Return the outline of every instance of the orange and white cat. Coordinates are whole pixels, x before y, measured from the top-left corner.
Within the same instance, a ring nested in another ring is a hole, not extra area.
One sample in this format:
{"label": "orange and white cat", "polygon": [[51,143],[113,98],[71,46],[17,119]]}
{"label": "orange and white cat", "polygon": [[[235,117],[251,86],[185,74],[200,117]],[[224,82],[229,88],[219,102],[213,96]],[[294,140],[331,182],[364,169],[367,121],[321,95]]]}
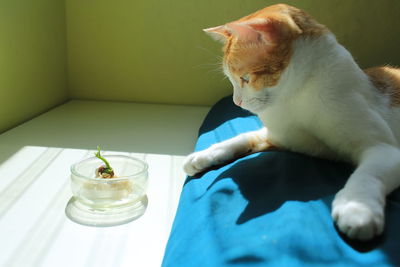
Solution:
{"label": "orange and white cat", "polygon": [[400,70],[389,67],[377,67],[362,71],[349,52],[337,42],[334,35],[324,26],[317,22],[303,11],[287,5],[280,4],[268,7],[235,21],[204,30],[215,39],[224,43],[223,69],[233,86],[233,100],[235,104],[258,115],[265,127],[257,131],[245,133],[188,156],[184,164],[184,169],[189,176],[201,172],[213,165],[218,165],[247,154],[266,150],[272,146],[320,157],[350,161],[357,166],[342,190],[337,193],[332,205],[332,216],[341,231],[351,238],[363,240],[368,240],[383,232],[385,196],[400,185]]}

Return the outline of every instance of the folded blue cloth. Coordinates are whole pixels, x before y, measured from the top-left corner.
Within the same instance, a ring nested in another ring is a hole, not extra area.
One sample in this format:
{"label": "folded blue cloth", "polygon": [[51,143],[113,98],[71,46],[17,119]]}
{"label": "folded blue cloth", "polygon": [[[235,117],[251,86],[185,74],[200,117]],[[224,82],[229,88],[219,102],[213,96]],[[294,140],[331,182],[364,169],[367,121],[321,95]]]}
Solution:
{"label": "folded blue cloth", "polygon": [[[330,216],[332,200],[335,194],[344,184],[353,170],[353,166],[343,163],[333,162],[296,153],[281,151],[268,151],[247,156],[224,166],[220,166],[206,172],[198,177],[188,177],[183,188],[178,209],[163,260],[163,267],[196,266],[290,266],[400,266],[400,190],[395,191],[388,197],[385,234],[368,242],[360,242],[349,240],[338,232]],[[201,127],[195,150],[198,151],[244,132],[258,129],[263,126],[257,117],[233,105],[230,97],[221,100],[211,109]]]}

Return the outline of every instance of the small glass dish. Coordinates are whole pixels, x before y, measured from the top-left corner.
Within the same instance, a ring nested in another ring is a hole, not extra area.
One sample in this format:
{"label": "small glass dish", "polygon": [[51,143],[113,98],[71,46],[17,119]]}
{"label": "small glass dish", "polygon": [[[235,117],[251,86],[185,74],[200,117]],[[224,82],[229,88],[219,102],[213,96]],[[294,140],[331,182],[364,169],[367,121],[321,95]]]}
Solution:
{"label": "small glass dish", "polygon": [[138,218],[145,212],[148,203],[146,192],[148,181],[148,165],[143,161],[132,157],[120,155],[109,155],[104,157],[113,168],[116,177],[112,178],[102,178],[96,177],[96,169],[101,166],[103,162],[96,157],[87,158],[71,166],[71,187],[73,196],[68,203],[65,211],[67,216],[72,220],[83,225],[100,226],[109,226],[122,224]]}

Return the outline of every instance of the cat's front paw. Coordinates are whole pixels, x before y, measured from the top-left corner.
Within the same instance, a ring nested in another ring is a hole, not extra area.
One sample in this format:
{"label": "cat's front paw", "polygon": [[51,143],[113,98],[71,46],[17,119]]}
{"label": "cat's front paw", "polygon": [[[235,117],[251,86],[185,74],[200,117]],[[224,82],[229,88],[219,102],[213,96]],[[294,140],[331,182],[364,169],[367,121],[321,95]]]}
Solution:
{"label": "cat's front paw", "polygon": [[362,199],[342,190],[342,191],[337,194],[332,204],[332,216],[340,231],[347,235],[350,239],[368,240],[383,233],[384,227],[384,215],[383,206],[378,203],[374,203],[369,199]]}
{"label": "cat's front paw", "polygon": [[183,164],[183,168],[186,173],[187,174],[192,176],[205,170],[213,166],[221,164],[227,161],[232,157],[231,153],[225,149],[212,146],[205,150],[193,153],[187,156]]}

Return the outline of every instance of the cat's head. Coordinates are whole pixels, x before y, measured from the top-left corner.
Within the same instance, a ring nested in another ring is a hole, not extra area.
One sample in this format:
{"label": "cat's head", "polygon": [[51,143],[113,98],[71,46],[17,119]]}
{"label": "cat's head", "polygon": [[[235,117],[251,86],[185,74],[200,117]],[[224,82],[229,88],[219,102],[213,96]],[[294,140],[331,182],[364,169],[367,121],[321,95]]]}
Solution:
{"label": "cat's head", "polygon": [[215,39],[224,43],[223,70],[231,82],[234,88],[233,99],[235,104],[256,113],[262,111],[274,99],[274,95],[279,94],[275,89],[278,85],[282,76],[289,64],[293,53],[293,42],[302,35],[317,35],[326,30],[326,28],[316,22],[304,12],[296,8],[281,4],[268,7],[235,21],[219,26],[203,30]]}

